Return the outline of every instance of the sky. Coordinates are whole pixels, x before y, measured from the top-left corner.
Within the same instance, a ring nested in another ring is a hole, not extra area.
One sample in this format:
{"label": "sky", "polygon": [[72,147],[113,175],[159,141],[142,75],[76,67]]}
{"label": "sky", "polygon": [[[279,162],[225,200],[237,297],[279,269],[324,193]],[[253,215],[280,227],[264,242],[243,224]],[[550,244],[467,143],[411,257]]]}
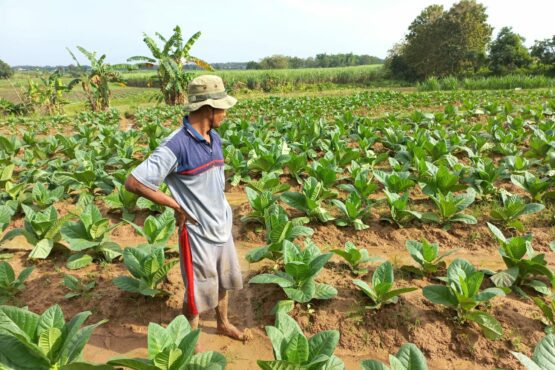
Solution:
{"label": "sky", "polygon": [[[306,58],[321,53],[349,53],[373,55],[384,58],[392,45],[402,39],[413,19],[428,5],[441,3],[447,10],[455,1],[444,0],[199,0],[195,1],[183,0],[0,0],[0,58],[11,65],[67,65],[73,62],[65,47],[83,46],[85,49],[107,55],[107,61],[119,64],[134,55],[150,55],[142,40],[144,32],[152,36],[157,32],[169,36],[176,24],[180,26],[186,39],[199,30],[203,33],[191,50],[191,54],[212,63],[257,61],[266,56],[280,54]],[[494,37],[502,26],[512,26],[513,30],[526,38],[526,45],[530,46],[536,39],[545,39],[555,34],[555,0],[482,0],[489,16],[488,21],[494,28]]]}

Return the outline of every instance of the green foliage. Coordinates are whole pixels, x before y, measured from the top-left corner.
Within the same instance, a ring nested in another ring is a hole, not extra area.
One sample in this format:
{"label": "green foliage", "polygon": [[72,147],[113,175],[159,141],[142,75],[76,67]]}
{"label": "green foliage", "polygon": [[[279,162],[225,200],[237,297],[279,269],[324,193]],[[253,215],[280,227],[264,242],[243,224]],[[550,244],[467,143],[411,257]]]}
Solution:
{"label": "green foliage", "polygon": [[526,172],[522,175],[512,175],[511,178],[512,183],[516,185],[529,193],[533,200],[538,201],[542,201],[543,196],[555,197],[555,191],[548,191],[554,185],[549,178],[541,178],[529,172]]}
{"label": "green foliage", "polygon": [[389,192],[387,189],[383,189],[386,196],[386,200],[390,210],[390,216],[382,216],[381,220],[387,221],[391,223],[395,223],[400,228],[409,223],[413,220],[418,220],[422,219],[424,215],[420,212],[411,210],[408,208],[409,198],[409,194],[410,193],[406,192],[401,195],[394,193]]}
{"label": "green foliage", "polygon": [[430,196],[438,211],[437,217],[431,217],[431,215],[427,215],[429,220],[445,225],[455,222],[459,222],[467,224],[476,224],[477,220],[474,216],[461,213],[474,202],[476,193],[473,189],[468,189],[465,193],[457,195],[449,192],[448,194],[444,195],[438,192],[437,196]]}
{"label": "green foliage", "polygon": [[426,275],[432,275],[436,273],[441,269],[444,269],[446,265],[444,258],[458,251],[458,249],[455,249],[439,254],[439,245],[436,243],[429,243],[426,239],[422,239],[421,243],[414,240],[406,240],[406,247],[413,260],[418,263],[420,267],[417,271],[418,273]]}
{"label": "green foliage", "polygon": [[312,235],[313,231],[311,228],[303,226],[309,220],[306,218],[297,218],[290,220],[286,211],[280,206],[275,204],[264,211],[264,220],[266,227],[266,231],[267,245],[255,248],[246,254],[246,260],[251,263],[257,262],[265,258],[269,259],[276,262],[282,259],[283,255],[284,241],[292,242],[297,238],[303,236],[308,237]]}
{"label": "green foliage", "polygon": [[275,326],[266,326],[266,332],[272,344],[274,360],[258,360],[257,363],[261,369],[265,370],[278,369],[311,369],[318,370],[331,369],[344,370],[345,366],[341,360],[333,354],[338,343],[339,339],[339,332],[335,330],[320,331],[310,338],[306,338],[296,321],[285,313],[279,311],[276,315]]}
{"label": "green foliage", "polygon": [[106,205],[112,210],[121,210],[123,220],[129,221],[133,221],[135,215],[132,213],[137,206],[138,195],[135,194],[127,190],[124,185],[119,183],[120,182],[115,182],[115,190],[110,194],[104,198]]}
{"label": "green foliage", "polygon": [[29,253],[29,258],[35,259],[44,259],[48,257],[56,244],[58,244],[61,238],[61,231],[67,221],[73,217],[72,215],[67,215],[63,217],[59,218],[56,210],[52,205],[41,211],[36,211],[27,205],[22,205],[25,215],[24,227],[12,229],[4,235],[2,241],[10,240],[18,236],[24,236],[28,243],[33,245],[33,250]]}
{"label": "green foliage", "polygon": [[547,326],[545,329],[546,332],[553,334],[555,327],[555,301],[552,296],[550,296],[547,303],[539,297],[533,297],[532,299],[536,306],[540,309],[544,316],[544,321],[546,322]]}
{"label": "green foliage", "polygon": [[29,311],[25,308],[20,308],[9,306],[0,306],[0,364],[11,369],[38,369],[42,370],[55,369],[63,370],[73,368],[67,365],[82,366],[87,366],[88,364],[80,362],[81,354],[93,331],[107,320],[83,327],[82,326],[86,319],[92,314],[88,311],[79,313],[66,323],[63,312],[57,304],[47,309],[40,315]]}
{"label": "green foliage", "polygon": [[108,262],[121,255],[121,249],[117,244],[109,240],[109,232],[119,225],[118,224],[111,226],[109,220],[103,217],[97,207],[92,204],[88,204],[78,216],[80,221],[74,222],[68,222],[63,225],[61,229],[62,236],[69,244],[69,249],[78,253],[71,256],[65,266],[70,269],[77,269],[82,268],[90,264],[94,257],[102,256]]}
{"label": "green foliage", "polygon": [[533,353],[532,358],[530,358],[519,352],[511,352],[527,370],[538,370],[551,369],[555,368],[555,358],[553,354],[555,353],[555,335],[551,334],[547,334],[536,346]]}
{"label": "green foliage", "polygon": [[393,289],[394,283],[394,277],[393,268],[390,262],[386,261],[375,270],[372,276],[371,286],[362,280],[355,279],[353,282],[358,288],[364,292],[367,297],[371,299],[371,304],[364,307],[368,309],[378,309],[385,304],[392,304],[397,303],[398,297],[402,294],[416,290],[418,288],[412,287]]}
{"label": "green foliage", "polygon": [[550,40],[549,38],[542,40],[536,40],[532,46],[530,52],[532,57],[535,57],[546,71],[547,73],[555,74],[555,34]]}
{"label": "green foliage", "polygon": [[255,222],[259,223],[264,224],[265,220],[264,215],[269,207],[276,203],[278,197],[274,196],[271,192],[265,191],[260,193],[256,191],[249,187],[246,187],[245,190],[250,205],[253,210],[252,212],[240,218],[242,222]]}
{"label": "green foliage", "polygon": [[361,266],[369,262],[375,262],[383,259],[379,257],[369,257],[367,249],[363,248],[358,249],[354,243],[347,241],[345,245],[344,249],[332,249],[331,252],[345,259],[349,266],[352,272],[357,275],[366,273],[369,271]]}
{"label": "green foliage", "polygon": [[[427,362],[425,357],[417,346],[411,343],[404,343],[399,349],[399,350],[395,356],[391,355],[389,357],[389,362],[391,369],[398,370],[428,370]],[[390,370],[387,366],[381,362],[376,360],[361,360],[361,366],[363,370]]]}
{"label": "green foliage", "polygon": [[308,217],[317,219],[322,222],[326,222],[334,219],[322,205],[323,201],[329,198],[336,196],[336,193],[325,189],[324,185],[315,178],[310,176],[303,184],[301,192],[286,192],[282,194],[281,199],[290,206],[304,212]]}
{"label": "green foliage", "polygon": [[537,276],[537,275],[546,277],[550,281],[552,285],[555,277],[553,273],[548,267],[544,254],[537,254],[531,245],[532,235],[522,236],[518,236],[507,239],[497,227],[488,222],[488,227],[500,244],[499,252],[503,260],[508,268],[490,277],[496,286],[504,288],[512,287],[517,288],[526,285],[544,294],[551,294],[550,290],[540,281],[534,280],[530,281],[530,277]]}
{"label": "green foliage", "polygon": [[121,75],[112,65],[105,63],[106,54],[99,57],[96,56],[96,52],[90,52],[78,45],[77,49],[86,57],[90,64],[90,68],[85,68],[80,65],[79,62],[71,50],[67,49],[79,70],[79,76],[70,82],[71,87],[72,86],[80,83],[85,94],[89,107],[93,111],[107,111],[110,107],[110,100],[111,96],[110,83],[123,83]]}
{"label": "green foliage", "polygon": [[128,222],[137,232],[146,239],[148,244],[155,245],[164,245],[173,234],[176,226],[175,223],[174,211],[170,208],[166,208],[164,212],[157,217],[150,215],[146,218],[143,224],[143,228],[129,221]]}
{"label": "green foliage", "polygon": [[9,263],[5,261],[0,261],[0,301],[4,300],[4,299],[13,297],[15,295],[25,289],[24,281],[27,279],[32,272],[34,268],[32,267],[28,267],[22,270],[17,278],[13,269]]}
{"label": "green foliage", "polygon": [[14,73],[13,69],[5,62],[2,60],[0,60],[0,79],[7,79],[12,77]]}
{"label": "green foliage", "polygon": [[14,210],[10,207],[6,205],[0,205],[0,233],[4,231],[10,223],[12,217],[14,213]]}
{"label": "green foliage", "polygon": [[155,323],[150,323],[148,327],[148,359],[134,358],[119,358],[113,359],[108,362],[109,365],[120,366],[136,370],[158,370],[181,369],[206,369],[223,370],[226,366],[227,362],[224,356],[217,352],[208,352],[194,353],[194,349],[200,334],[200,329],[192,330],[188,321],[183,315],[179,315],[165,328]]}
{"label": "green foliage", "polygon": [[363,201],[357,192],[351,192],[344,203],[340,200],[336,199],[330,200],[340,211],[343,217],[336,219],[336,224],[342,227],[350,225],[354,226],[355,230],[362,230],[370,227],[364,223],[363,219],[368,217],[370,210],[368,206],[364,205]]}
{"label": "green foliage", "polygon": [[62,199],[64,195],[64,187],[58,187],[51,190],[41,183],[34,184],[32,191],[32,196],[33,204],[41,208],[45,208]]}
{"label": "green foliage", "polygon": [[135,248],[128,247],[124,249],[123,256],[124,264],[133,277],[123,276],[116,277],[112,282],[119,288],[134,293],[150,296],[169,293],[157,288],[161,284],[172,267],[180,261],[174,260],[165,263],[164,248],[159,246],[144,245]]}
{"label": "green foliage", "polygon": [[145,34],[143,40],[153,57],[141,56],[136,56],[128,58],[128,62],[140,62],[139,66],[148,68],[157,66],[157,73],[154,80],[157,81],[161,91],[161,97],[166,104],[173,105],[184,104],[186,100],[187,85],[193,77],[192,73],[186,72],[183,67],[185,63],[191,62],[203,69],[213,71],[212,67],[206,62],[196,57],[192,56],[189,52],[191,48],[200,36],[200,32],[195,33],[185,43],[182,36],[181,28],[176,26],[171,37],[168,40],[159,33],[155,33],[164,45],[160,48],[153,39]]}
{"label": "green foliage", "polygon": [[503,330],[499,322],[491,315],[477,309],[477,306],[488,301],[496,296],[504,296],[505,294],[503,290],[499,288],[488,288],[480,291],[480,287],[484,277],[484,273],[476,270],[470,263],[463,259],[456,259],[449,266],[447,270],[447,277],[443,278],[447,285],[430,285],[423,288],[423,293],[425,297],[433,303],[443,305],[455,310],[458,318],[461,322],[472,321],[479,325],[487,339],[499,339],[503,334]]}
{"label": "green foliage", "polygon": [[306,303],[314,299],[329,299],[333,297],[337,294],[337,290],[333,287],[329,285],[321,283],[316,283],[315,279],[324,266],[332,256],[332,253],[328,253],[322,254],[318,247],[307,238],[304,250],[287,240],[283,242],[283,253],[284,271],[277,271],[273,274],[260,274],[250,279],[249,283],[269,284],[273,283],[282,287],[288,298],[297,302]]}
{"label": "green foliage", "polygon": [[520,35],[512,31],[512,27],[503,27],[499,32],[496,39],[492,41],[488,58],[489,66],[494,74],[504,74],[517,72],[528,67],[531,63],[532,59],[528,50],[524,44],[525,39]]}
{"label": "green foliage", "polygon": [[76,277],[68,274],[64,274],[63,285],[71,291],[63,296],[67,299],[79,297],[88,292],[92,290],[96,286],[96,281],[92,280],[85,284],[83,281]]}
{"label": "green foliage", "polygon": [[521,197],[517,195],[513,195],[504,191],[501,194],[501,205],[497,204],[493,206],[490,212],[491,217],[495,220],[502,223],[506,226],[520,231],[524,231],[524,224],[518,219],[523,216],[536,213],[541,211],[546,207],[539,203],[528,203]]}
{"label": "green foliage", "polygon": [[63,82],[59,71],[55,71],[47,76],[41,76],[39,79],[40,83],[38,83],[33,80],[29,80],[24,94],[24,98],[26,103],[35,108],[39,109],[48,114],[58,114],[63,113],[63,105],[68,103],[63,94],[70,92],[73,86],[72,84],[65,85]]}
{"label": "green foliage", "polygon": [[487,22],[486,8],[477,2],[464,0],[454,4],[447,12],[441,5],[432,5],[423,10],[410,25],[405,39],[391,50],[386,60],[386,65],[394,76],[415,79],[422,79],[433,76],[459,75],[476,71],[484,63],[486,47],[491,38],[492,28]]}

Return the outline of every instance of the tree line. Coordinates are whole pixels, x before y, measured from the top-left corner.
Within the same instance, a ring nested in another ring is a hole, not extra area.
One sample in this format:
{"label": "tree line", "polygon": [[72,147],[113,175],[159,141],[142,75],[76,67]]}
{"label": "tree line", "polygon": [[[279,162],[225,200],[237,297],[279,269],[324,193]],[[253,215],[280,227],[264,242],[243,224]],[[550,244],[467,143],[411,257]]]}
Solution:
{"label": "tree line", "polygon": [[246,69],[287,69],[310,68],[318,68],[341,67],[365,65],[378,64],[383,64],[384,60],[375,56],[365,55],[357,55],[352,53],[342,54],[329,54],[324,53],[318,54],[314,57],[303,58],[281,55],[274,55],[263,58],[259,62],[249,61],[246,66]]}
{"label": "tree line", "polygon": [[524,45],[525,38],[514,31],[509,27],[503,27],[493,41],[492,38],[493,27],[487,23],[486,7],[474,0],[461,0],[446,11],[442,5],[430,5],[419,14],[408,27],[408,31],[404,38],[390,49],[385,61],[385,66],[391,77],[408,81],[421,80],[432,77],[483,75],[501,75],[513,73],[534,73],[555,75],[555,37],[539,40],[529,49]]}

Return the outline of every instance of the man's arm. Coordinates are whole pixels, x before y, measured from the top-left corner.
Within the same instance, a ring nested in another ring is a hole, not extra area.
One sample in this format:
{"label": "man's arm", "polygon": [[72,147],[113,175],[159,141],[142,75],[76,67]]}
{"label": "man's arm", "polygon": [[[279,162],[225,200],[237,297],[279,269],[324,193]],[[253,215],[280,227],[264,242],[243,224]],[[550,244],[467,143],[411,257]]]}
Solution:
{"label": "man's arm", "polygon": [[154,190],[146,186],[140,182],[131,174],[127,178],[125,184],[125,189],[158,204],[171,208],[175,211],[175,215],[178,226],[180,227],[187,221],[196,224],[196,221],[189,216],[174,199],[173,197],[169,196],[163,192],[158,190]]}

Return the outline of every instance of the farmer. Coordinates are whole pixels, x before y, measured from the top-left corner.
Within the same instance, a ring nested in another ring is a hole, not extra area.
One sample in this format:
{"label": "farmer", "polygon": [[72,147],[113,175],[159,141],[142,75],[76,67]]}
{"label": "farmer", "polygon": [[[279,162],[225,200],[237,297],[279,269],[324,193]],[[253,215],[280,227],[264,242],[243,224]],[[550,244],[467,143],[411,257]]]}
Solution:
{"label": "farmer", "polygon": [[[204,75],[193,79],[188,86],[188,103],[184,108],[191,113],[183,118],[183,125],[163,140],[155,151],[130,173],[125,184],[126,189],[159,204],[174,209],[179,231],[179,249],[181,270],[186,289],[184,298],[183,312],[195,330],[198,326],[199,314],[215,307],[218,332],[238,340],[246,340],[245,334],[228,321],[228,290],[243,288],[242,277],[232,235],[232,210],[224,195],[225,182],[224,171],[224,161],[220,136],[212,129],[219,128],[227,110],[237,102],[234,97],[227,95],[221,77]],[[164,180],[168,184],[172,197],[157,189]]]}

